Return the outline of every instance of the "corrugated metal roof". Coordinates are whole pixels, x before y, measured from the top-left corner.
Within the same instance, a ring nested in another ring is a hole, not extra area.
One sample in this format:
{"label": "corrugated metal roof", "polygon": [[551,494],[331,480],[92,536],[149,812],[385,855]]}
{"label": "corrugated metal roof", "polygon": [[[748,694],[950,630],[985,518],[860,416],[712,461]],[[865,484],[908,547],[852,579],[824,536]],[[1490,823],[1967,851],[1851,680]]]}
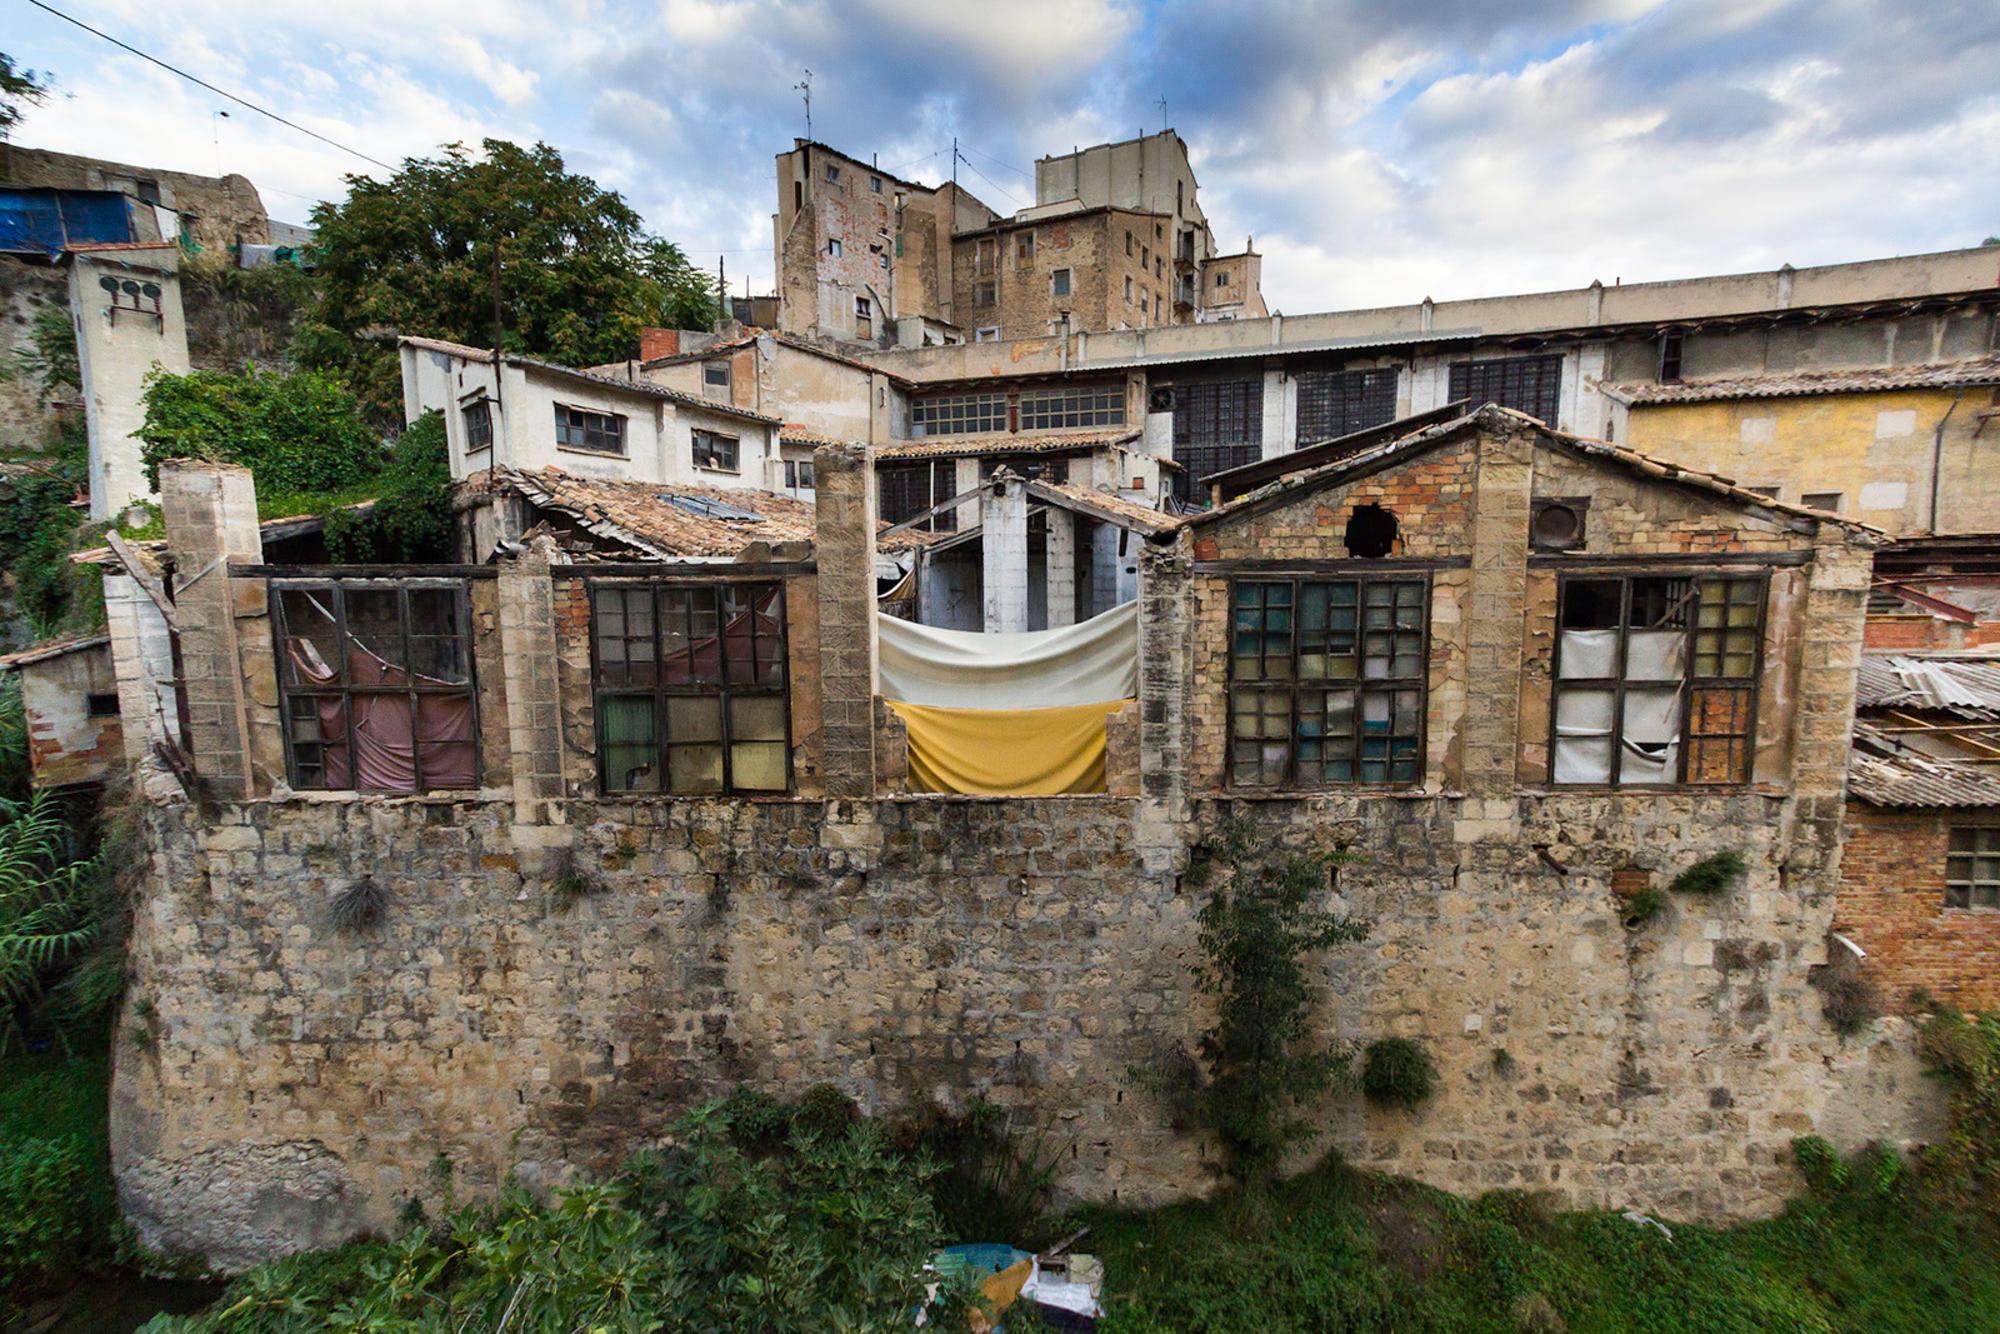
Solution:
{"label": "corrugated metal roof", "polygon": [[1643,405],[1857,393],[1919,388],[1940,388],[2000,384],[2000,356],[1953,363],[1868,369],[1817,370],[1775,374],[1722,377],[1669,384],[1629,383],[1606,386],[1609,391],[1630,404]]}
{"label": "corrugated metal roof", "polygon": [[1893,708],[1943,713],[1973,721],[2000,721],[2000,658],[1923,657],[1869,654],[1862,657],[1857,676],[1857,708]]}
{"label": "corrugated metal roof", "polygon": [[2000,806],[2000,771],[1995,766],[1961,762],[1925,755],[1900,747],[1895,739],[1858,720],[1849,765],[1849,791],[1852,796],[1873,805],[1895,807],[1982,808]]}

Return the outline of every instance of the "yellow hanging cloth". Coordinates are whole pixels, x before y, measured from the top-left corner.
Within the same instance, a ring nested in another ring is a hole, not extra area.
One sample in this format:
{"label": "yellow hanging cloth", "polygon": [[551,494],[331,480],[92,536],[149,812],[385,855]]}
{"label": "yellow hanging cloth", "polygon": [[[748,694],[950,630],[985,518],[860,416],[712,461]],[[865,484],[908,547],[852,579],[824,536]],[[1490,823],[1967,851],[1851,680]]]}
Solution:
{"label": "yellow hanging cloth", "polygon": [[904,721],[908,736],[910,786],[914,791],[990,795],[1027,796],[1105,792],[1106,717],[1129,701],[1117,701],[1046,708],[995,710],[941,707],[889,701],[889,706]]}

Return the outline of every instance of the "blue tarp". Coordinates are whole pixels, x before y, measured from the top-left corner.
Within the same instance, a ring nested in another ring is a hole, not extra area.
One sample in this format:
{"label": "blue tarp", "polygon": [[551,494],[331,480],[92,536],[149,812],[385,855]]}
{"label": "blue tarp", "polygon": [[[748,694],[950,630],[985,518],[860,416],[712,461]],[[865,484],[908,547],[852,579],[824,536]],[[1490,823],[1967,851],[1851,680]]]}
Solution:
{"label": "blue tarp", "polygon": [[56,255],[70,245],[129,242],[134,239],[128,200],[118,192],[43,189],[0,186],[0,252]]}

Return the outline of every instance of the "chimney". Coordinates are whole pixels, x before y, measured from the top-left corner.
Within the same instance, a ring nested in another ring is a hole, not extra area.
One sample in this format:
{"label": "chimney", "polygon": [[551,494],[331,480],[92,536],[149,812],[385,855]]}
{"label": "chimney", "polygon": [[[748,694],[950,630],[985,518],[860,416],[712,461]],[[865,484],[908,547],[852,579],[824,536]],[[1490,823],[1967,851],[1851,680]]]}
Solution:
{"label": "chimney", "polygon": [[640,330],[639,359],[643,361],[679,355],[680,351],[680,330],[652,327]]}

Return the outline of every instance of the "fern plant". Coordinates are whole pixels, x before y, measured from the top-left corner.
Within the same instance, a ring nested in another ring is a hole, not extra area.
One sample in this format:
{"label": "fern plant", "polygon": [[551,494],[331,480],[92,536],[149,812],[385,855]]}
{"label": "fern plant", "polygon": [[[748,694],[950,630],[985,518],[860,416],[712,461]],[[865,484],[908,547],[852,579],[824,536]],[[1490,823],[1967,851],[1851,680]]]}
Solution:
{"label": "fern plant", "polygon": [[66,851],[66,824],[55,801],[42,792],[25,801],[0,800],[0,1053],[11,1050],[24,1039],[24,1024],[62,980],[66,967],[98,940],[105,928],[111,894],[101,865],[96,858],[72,859]]}

